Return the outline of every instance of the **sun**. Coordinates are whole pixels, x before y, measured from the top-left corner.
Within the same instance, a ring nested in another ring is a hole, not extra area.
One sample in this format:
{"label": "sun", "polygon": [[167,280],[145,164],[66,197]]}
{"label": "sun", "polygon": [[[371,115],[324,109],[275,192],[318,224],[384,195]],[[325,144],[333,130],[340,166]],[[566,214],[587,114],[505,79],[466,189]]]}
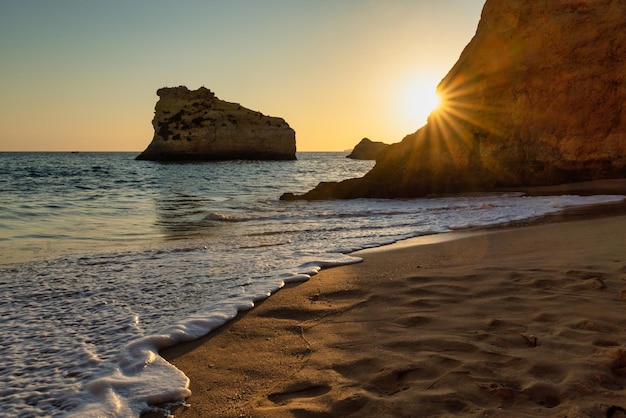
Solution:
{"label": "sun", "polygon": [[410,120],[416,127],[420,127],[426,123],[430,114],[440,106],[442,101],[437,92],[438,79],[431,77],[420,77],[412,80],[406,83],[402,90],[400,104],[404,118]]}

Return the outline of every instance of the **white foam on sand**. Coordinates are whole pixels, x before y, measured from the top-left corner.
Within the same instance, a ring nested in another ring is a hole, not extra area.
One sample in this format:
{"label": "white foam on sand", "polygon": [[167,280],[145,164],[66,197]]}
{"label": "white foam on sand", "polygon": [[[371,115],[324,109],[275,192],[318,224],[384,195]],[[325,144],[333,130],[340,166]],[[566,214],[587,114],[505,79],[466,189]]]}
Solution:
{"label": "white foam on sand", "polygon": [[191,395],[189,388],[189,380],[186,375],[159,355],[159,350],[183,342],[192,341],[208,334],[236,317],[238,313],[254,308],[254,303],[265,299],[288,283],[305,281],[317,273],[323,268],[360,262],[360,258],[344,256],[340,259],[331,259],[305,263],[300,266],[299,273],[285,274],[275,288],[253,292],[248,292],[240,297],[226,301],[206,315],[196,315],[181,323],[165,330],[160,334],[139,338],[127,344],[118,356],[111,370],[105,375],[89,382],[78,396],[67,401],[77,407],[67,416],[72,417],[122,417],[139,416],[142,412],[160,409],[154,405],[171,403],[178,404]]}

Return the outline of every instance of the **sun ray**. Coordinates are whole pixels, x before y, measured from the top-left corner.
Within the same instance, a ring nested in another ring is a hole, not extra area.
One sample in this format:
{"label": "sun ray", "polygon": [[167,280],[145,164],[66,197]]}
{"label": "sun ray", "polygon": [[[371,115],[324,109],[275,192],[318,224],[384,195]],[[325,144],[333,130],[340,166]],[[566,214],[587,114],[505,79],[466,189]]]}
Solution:
{"label": "sun ray", "polygon": [[468,134],[463,134],[469,126],[472,130],[481,130],[492,134],[501,135],[501,128],[494,123],[486,122],[498,120],[493,117],[486,118],[482,115],[488,114],[493,115],[503,112],[501,108],[482,103],[476,99],[483,95],[480,89],[480,84],[477,80],[473,80],[458,76],[452,78],[452,82],[445,80],[438,86],[438,92],[441,97],[441,104],[430,116],[429,121],[434,121],[438,119],[445,123],[450,128],[454,129],[457,137],[465,138]]}
{"label": "sun ray", "polygon": [[[406,138],[408,144],[415,144],[404,148],[408,151],[402,161],[398,159],[397,172],[401,183],[406,186],[413,185],[417,189],[428,192],[440,193],[460,187],[479,188],[481,176],[467,176],[463,174],[468,172],[481,173],[506,171],[506,167],[492,160],[491,151],[481,149],[481,139],[492,136],[504,137],[503,128],[497,121],[504,119],[497,117],[504,109],[489,105],[485,98],[490,97],[493,92],[485,91],[485,84],[480,80],[457,74],[453,76],[447,76],[432,94],[435,98],[428,107],[427,124]],[[413,102],[406,102],[406,107],[415,114],[419,107],[427,103],[425,89],[419,94],[412,92]],[[421,182],[436,178],[438,184],[425,185]]]}

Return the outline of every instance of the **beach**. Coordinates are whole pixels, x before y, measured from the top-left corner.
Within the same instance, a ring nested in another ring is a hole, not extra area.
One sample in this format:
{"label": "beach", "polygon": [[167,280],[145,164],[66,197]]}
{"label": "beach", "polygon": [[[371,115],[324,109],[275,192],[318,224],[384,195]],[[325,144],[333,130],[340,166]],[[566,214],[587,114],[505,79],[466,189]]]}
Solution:
{"label": "beach", "polygon": [[590,213],[552,219],[544,223],[426,236],[404,244],[357,252],[363,263],[324,270],[306,282],[287,286],[256,307],[202,339],[171,347],[160,353],[189,377],[192,396],[172,413],[177,417],[421,417],[436,416],[587,417],[624,416],[626,375],[626,220],[622,205],[611,213]]}
{"label": "beach", "polygon": [[[253,317],[244,313],[271,294],[280,307],[283,292],[292,293],[295,304],[309,301],[296,295],[301,287],[292,285],[309,279],[315,287],[327,273],[341,286],[343,280],[333,268],[318,276],[319,270],[361,261],[350,254],[362,249],[383,248],[392,243],[414,245],[408,238],[430,235],[431,239],[458,235],[448,233],[531,223],[545,216],[558,220],[563,209],[589,217],[589,207],[598,207],[605,216],[610,207],[623,214],[626,181],[609,181],[554,190],[532,197],[527,190],[403,200],[360,199],[340,201],[280,202],[278,190],[308,189],[319,182],[362,175],[370,169],[373,162],[353,162],[342,153],[300,153],[296,162],[226,162],[215,164],[160,164],[134,162],[135,153],[3,153],[0,195],[4,196],[3,221],[0,227],[0,305],[6,337],[0,351],[5,372],[0,379],[0,400],[5,414],[12,416],[68,416],[106,415],[114,411],[120,416],[137,416],[154,404],[189,397],[189,381],[215,389],[213,382],[187,375],[157,355],[165,347],[213,334],[229,321]],[[371,264],[369,257],[359,267],[357,286]],[[282,354],[266,361],[272,367],[286,361]],[[263,371],[258,382],[265,387],[274,382]],[[244,342],[261,347],[267,342],[247,338]],[[215,363],[216,367],[238,363],[223,358]],[[368,285],[374,294],[388,290]],[[267,323],[278,327],[284,322],[278,319]],[[276,340],[271,330],[269,342]],[[385,257],[386,266],[393,260]]]}

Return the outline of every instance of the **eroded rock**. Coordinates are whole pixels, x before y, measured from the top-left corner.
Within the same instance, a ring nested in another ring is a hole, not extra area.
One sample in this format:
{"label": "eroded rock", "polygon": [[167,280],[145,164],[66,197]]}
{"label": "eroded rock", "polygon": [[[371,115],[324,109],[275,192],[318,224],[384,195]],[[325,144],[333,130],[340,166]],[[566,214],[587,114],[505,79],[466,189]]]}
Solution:
{"label": "eroded rock", "polygon": [[352,151],[347,157],[348,158],[360,160],[376,160],[381,153],[389,147],[389,145],[382,142],[373,141],[368,138],[363,138],[355,147]]}
{"label": "eroded rock", "polygon": [[209,89],[202,87],[197,90],[191,91],[183,86],[172,88],[161,88],[156,92],[160,98],[156,105],[154,118],[152,122],[154,129],[154,138],[147,148],[136,158],[142,160],[218,160],[241,159],[279,160],[295,160],[296,156],[295,132],[282,118],[266,116],[259,112],[253,111],[238,104],[220,100]]}

